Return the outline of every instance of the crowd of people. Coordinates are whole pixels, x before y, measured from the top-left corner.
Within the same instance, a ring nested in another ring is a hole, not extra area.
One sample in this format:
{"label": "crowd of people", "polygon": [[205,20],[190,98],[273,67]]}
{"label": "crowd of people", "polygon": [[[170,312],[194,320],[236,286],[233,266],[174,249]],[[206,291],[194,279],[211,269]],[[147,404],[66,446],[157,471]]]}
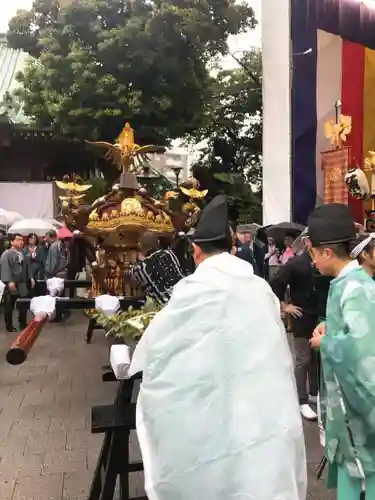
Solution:
{"label": "crowd of people", "polygon": [[[40,291],[38,287],[38,280],[44,280],[51,277],[65,277],[68,260],[68,248],[63,241],[58,240],[57,231],[51,230],[46,233],[44,237],[39,239],[36,234],[30,234],[25,238],[20,234],[11,234],[6,237],[5,232],[1,233],[0,281],[6,286],[3,297],[3,303],[5,327],[8,332],[13,332],[17,331],[13,323],[13,313],[17,298],[39,295]],[[19,329],[24,329],[27,324],[27,311],[19,310]]]}
{"label": "crowd of people", "polygon": [[[255,275],[267,279],[281,304],[281,310],[286,319],[286,326],[294,336],[294,346],[296,355],[295,372],[301,415],[308,420],[317,420],[317,400],[319,380],[319,356],[311,348],[309,342],[311,333],[325,316],[330,278],[322,275],[313,264],[310,250],[311,246],[307,237],[302,239],[303,249],[298,251],[292,247],[298,235],[296,232],[287,231],[278,245],[273,238],[261,230],[255,235],[245,226],[240,226],[231,230],[232,238],[231,254],[251,264]],[[147,232],[140,237],[140,251],[136,262],[131,271],[132,282],[142,288],[146,294],[158,304],[165,304],[169,301],[174,287],[184,276],[184,272],[171,249],[161,249],[156,234]]]}
{"label": "crowd of people", "polygon": [[[129,375],[142,371],[143,377],[137,404],[137,431],[144,464],[146,491],[150,499],[171,500],[176,498],[218,500],[255,498],[261,500],[305,500],[307,487],[305,450],[302,419],[319,420],[328,466],[328,486],[337,488],[338,500],[375,498],[375,345],[373,337],[375,330],[375,233],[358,230],[346,206],[335,204],[320,206],[310,215],[307,229],[300,237],[301,247],[295,245],[296,234],[285,233],[282,245],[262,229],[254,237],[249,230],[230,227],[226,197],[218,196],[205,207],[192,237],[184,243],[185,260],[178,259],[176,250],[162,243],[154,233],[146,232],[141,237],[136,261],[130,271],[130,279],[158,304],[164,306],[147,328],[135,349]],[[0,260],[0,279],[5,284],[4,315],[7,331],[14,331],[12,317],[16,298],[37,294],[37,280],[55,276],[64,277],[68,261],[66,249],[53,230],[40,241],[33,233],[25,240],[19,233],[9,236],[10,248],[3,250]],[[295,363],[292,358],[285,329],[294,333]],[[27,322],[22,312],[19,318],[21,329]],[[193,268],[183,265],[191,258]]]}
{"label": "crowd of people", "polygon": [[[217,197],[204,209],[193,238],[194,272],[183,279],[180,272],[174,273],[163,301],[166,305],[145,332],[135,350],[129,374],[144,373],[137,405],[137,431],[144,461],[146,490],[149,498],[168,500],[174,498],[218,500],[254,498],[265,500],[305,500],[307,491],[306,464],[301,416],[309,420],[317,420],[317,405],[321,415],[321,433],[328,463],[327,485],[337,489],[338,500],[375,498],[375,344],[373,336],[375,329],[375,237],[373,233],[359,233],[346,205],[334,204],[319,207],[310,216],[307,230],[301,239],[303,246],[297,252],[293,243],[295,236],[285,234],[284,248],[280,249],[272,238],[253,238],[246,232],[230,229],[225,199]],[[155,253],[148,251],[137,262],[146,292],[157,284],[153,266],[145,265]],[[292,319],[287,325],[294,334],[296,359],[293,363],[281,318],[283,314]]]}

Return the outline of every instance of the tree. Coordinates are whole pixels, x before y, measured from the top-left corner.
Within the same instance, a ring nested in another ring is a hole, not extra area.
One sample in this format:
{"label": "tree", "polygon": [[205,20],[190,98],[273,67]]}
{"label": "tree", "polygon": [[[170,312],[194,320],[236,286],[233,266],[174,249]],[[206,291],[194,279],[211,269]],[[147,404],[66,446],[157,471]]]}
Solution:
{"label": "tree", "polygon": [[241,222],[247,222],[251,219],[257,222],[261,222],[261,177],[262,163],[261,152],[262,130],[262,105],[261,54],[258,49],[252,49],[242,54],[241,58],[236,59],[239,67],[232,70],[219,71],[218,75],[212,83],[212,92],[214,97],[205,108],[204,124],[193,134],[193,141],[200,141],[204,143],[199,161],[193,167],[194,174],[200,182],[203,188],[209,189],[210,197],[222,192],[226,193],[229,197],[232,218]]}
{"label": "tree", "polygon": [[18,94],[24,103],[24,112],[40,126],[53,125],[56,132],[76,138],[112,140],[119,134],[125,121],[130,121],[135,130],[138,143],[167,145],[172,139],[185,136],[203,127],[204,111],[210,99],[213,81],[209,69],[216,57],[227,52],[228,35],[236,34],[255,25],[253,10],[243,2],[232,0],[75,0],[67,8],[60,8],[58,0],[35,0],[31,11],[21,11],[9,22],[8,43],[14,48],[23,49],[35,58],[19,77],[22,87]]}

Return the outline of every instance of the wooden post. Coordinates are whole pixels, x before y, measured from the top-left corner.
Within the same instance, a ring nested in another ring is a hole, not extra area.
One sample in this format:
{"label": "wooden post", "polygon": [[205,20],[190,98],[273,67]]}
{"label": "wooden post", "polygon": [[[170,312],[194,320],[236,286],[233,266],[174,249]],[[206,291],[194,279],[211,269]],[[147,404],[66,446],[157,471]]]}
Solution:
{"label": "wooden post", "polygon": [[6,355],[6,359],[9,364],[16,365],[22,364],[26,359],[28,354],[48,320],[48,316],[45,312],[35,316],[29,325],[22,331],[11,345]]}

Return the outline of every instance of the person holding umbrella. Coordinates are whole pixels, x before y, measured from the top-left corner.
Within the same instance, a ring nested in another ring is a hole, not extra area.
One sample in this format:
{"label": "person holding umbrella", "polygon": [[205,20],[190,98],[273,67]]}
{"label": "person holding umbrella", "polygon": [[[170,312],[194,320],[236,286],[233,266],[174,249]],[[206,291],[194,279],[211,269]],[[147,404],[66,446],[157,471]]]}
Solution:
{"label": "person holding umbrella", "polygon": [[29,275],[31,287],[31,291],[36,291],[36,281],[39,279],[43,279],[44,275],[44,258],[42,249],[39,244],[38,236],[34,233],[30,233],[27,238],[27,243],[23,250],[24,258],[29,270]]}
{"label": "person holding umbrella", "polygon": [[290,259],[294,257],[294,252],[292,247],[295,240],[298,235],[292,231],[288,231],[285,236],[284,239],[284,245],[285,247],[282,253],[281,252],[280,261],[281,265],[285,265]]}
{"label": "person holding umbrella", "polygon": [[0,229],[0,256],[3,254],[6,249],[6,232],[2,229]]}
{"label": "person holding umbrella", "polygon": [[62,242],[58,238],[57,231],[53,229],[46,233],[46,242],[48,243],[49,247],[45,268],[46,274],[48,278],[55,277],[65,277],[67,266],[67,255]]}
{"label": "person holding umbrella", "polygon": [[[46,242],[48,245],[48,252],[45,267],[45,273],[47,278],[57,277],[66,279],[68,262],[67,251],[65,245],[58,237],[58,232],[54,229],[48,231],[45,236]],[[63,318],[62,313],[57,312],[54,321],[57,322],[61,322]],[[68,317],[70,312],[66,311],[63,317]]]}

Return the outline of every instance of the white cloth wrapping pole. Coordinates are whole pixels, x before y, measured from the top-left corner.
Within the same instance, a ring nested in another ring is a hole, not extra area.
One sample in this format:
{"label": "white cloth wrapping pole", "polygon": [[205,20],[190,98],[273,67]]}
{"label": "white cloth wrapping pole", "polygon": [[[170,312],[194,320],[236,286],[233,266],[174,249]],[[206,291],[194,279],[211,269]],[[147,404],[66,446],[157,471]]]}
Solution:
{"label": "white cloth wrapping pole", "polygon": [[262,151],[263,161],[263,225],[274,224],[292,220],[292,198],[291,153],[292,149],[291,126],[291,75],[290,0],[262,0],[262,54],[263,76],[263,147]]}
{"label": "white cloth wrapping pole", "polygon": [[111,345],[110,354],[110,363],[113,371],[115,375],[118,380],[128,379],[129,377],[128,371],[131,362],[130,351],[129,346],[122,344]]}
{"label": "white cloth wrapping pole", "polygon": [[56,309],[56,296],[59,296],[64,289],[64,279],[55,277],[47,280],[46,284],[49,295],[39,296],[31,298],[29,309],[34,314],[35,318],[39,318],[39,319],[48,315],[49,319],[54,317]]}
{"label": "white cloth wrapping pole", "polygon": [[61,294],[64,289],[64,279],[62,278],[53,277],[53,278],[48,279],[46,284],[47,288],[48,291],[51,296],[57,296]]}
{"label": "white cloth wrapping pole", "polygon": [[[110,363],[116,378],[120,380],[129,378],[128,371],[130,364],[130,348],[126,345],[112,345],[110,352]],[[95,308],[102,311],[104,315],[109,316],[115,315],[120,309],[120,302],[118,297],[110,295],[102,295],[95,298]]]}
{"label": "white cloth wrapping pole", "polygon": [[50,295],[43,296],[33,297],[30,302],[30,310],[34,315],[36,317],[48,315],[49,318],[53,317],[55,313],[56,307],[56,298]]}
{"label": "white cloth wrapping pole", "polygon": [[110,295],[102,295],[95,298],[95,308],[102,311],[104,315],[109,316],[116,314],[120,309],[120,302],[118,297]]}

